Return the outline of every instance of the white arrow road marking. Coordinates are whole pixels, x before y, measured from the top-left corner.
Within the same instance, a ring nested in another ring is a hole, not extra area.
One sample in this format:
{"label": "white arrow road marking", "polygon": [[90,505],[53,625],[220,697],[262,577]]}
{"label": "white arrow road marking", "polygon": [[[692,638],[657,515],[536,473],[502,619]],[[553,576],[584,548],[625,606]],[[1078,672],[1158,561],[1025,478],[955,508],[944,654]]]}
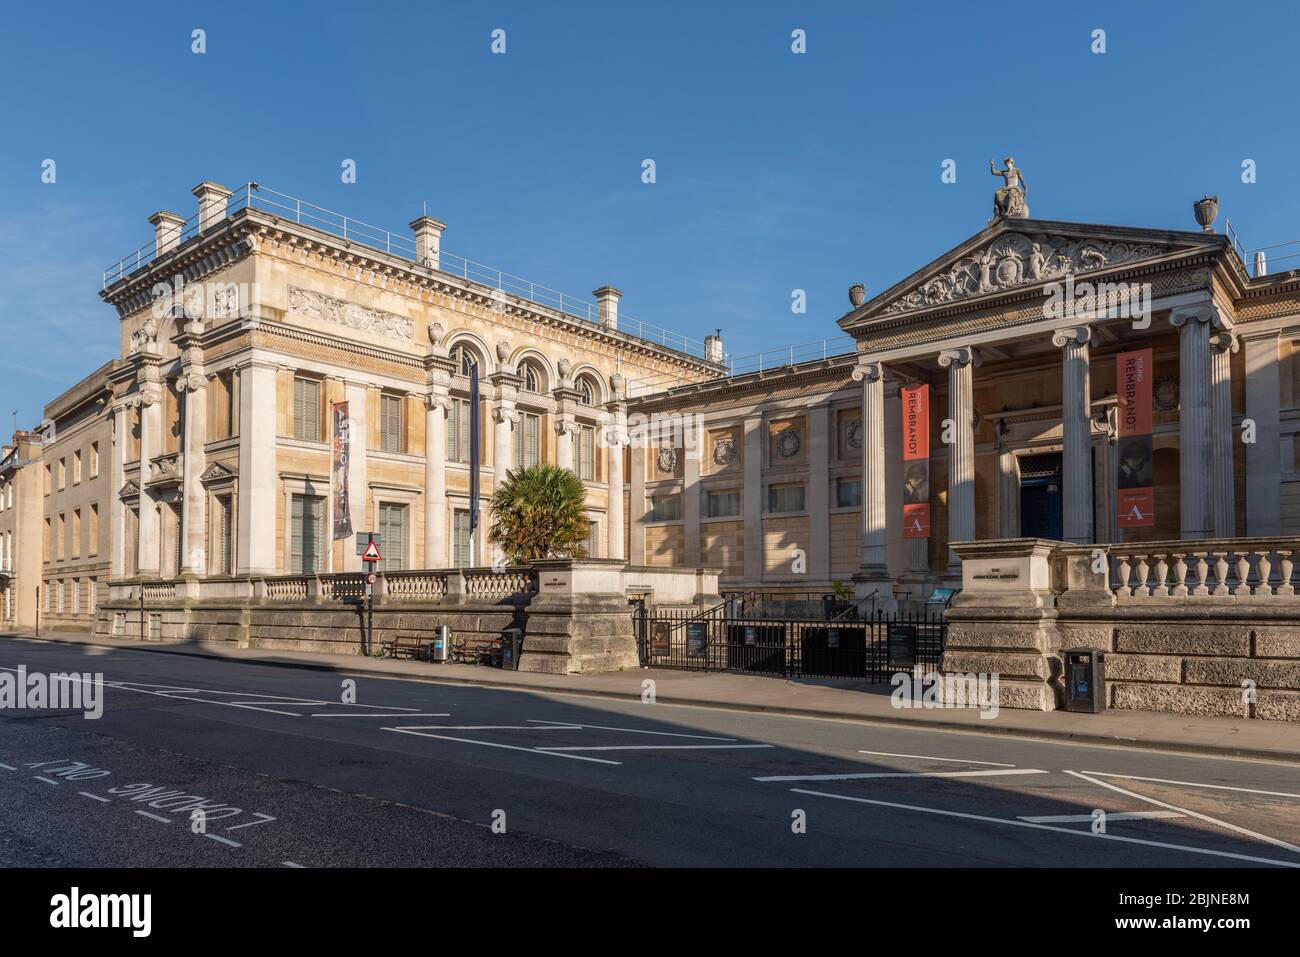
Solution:
{"label": "white arrow road marking", "polygon": [[1288,850],[1300,855],[1300,848],[1289,843],[1210,816],[1186,809],[1133,792],[1075,771],[1065,770],[1066,774],[1088,781],[1094,784],[1133,798],[1223,827],[1227,829]]}
{"label": "white arrow road marking", "polygon": [[932,814],[961,819],[1062,833],[1087,838],[1116,841],[1125,843],[1183,851],[1219,857],[1300,869],[1300,863],[1286,860],[1279,860],[1124,836],[1110,833],[1094,833],[1090,830],[1055,826],[967,813],[829,793],[796,788],[792,788],[791,792],[864,804]]}
{"label": "white arrow road marking", "polygon": [[[1173,811],[1141,811],[1137,812],[1104,812],[1105,822],[1146,819],[1171,819],[1184,817],[1184,815]],[[1091,823],[1094,819],[1093,814],[1067,814],[1065,815],[1017,816],[1019,820],[1035,823]]]}
{"label": "white arrow road marking", "polygon": [[1021,769],[1009,770],[997,769],[995,770],[981,770],[942,772],[880,772],[808,775],[786,775],[754,777],[753,781],[768,782],[827,781],[896,778],[953,778],[1043,774],[1050,772],[1038,769]]}

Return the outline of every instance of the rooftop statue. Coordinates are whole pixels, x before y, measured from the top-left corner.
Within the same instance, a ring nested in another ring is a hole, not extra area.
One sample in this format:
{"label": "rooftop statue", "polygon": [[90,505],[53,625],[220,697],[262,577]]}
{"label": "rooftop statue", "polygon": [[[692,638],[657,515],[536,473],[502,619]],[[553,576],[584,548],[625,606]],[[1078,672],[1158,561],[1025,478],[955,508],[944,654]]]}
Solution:
{"label": "rooftop statue", "polygon": [[1022,171],[1016,166],[1012,157],[1008,157],[1004,160],[1005,168],[997,169],[994,162],[990,160],[991,175],[1002,176],[1005,186],[995,191],[994,218],[990,223],[1001,218],[1028,218],[1029,212],[1026,201],[1027,185]]}

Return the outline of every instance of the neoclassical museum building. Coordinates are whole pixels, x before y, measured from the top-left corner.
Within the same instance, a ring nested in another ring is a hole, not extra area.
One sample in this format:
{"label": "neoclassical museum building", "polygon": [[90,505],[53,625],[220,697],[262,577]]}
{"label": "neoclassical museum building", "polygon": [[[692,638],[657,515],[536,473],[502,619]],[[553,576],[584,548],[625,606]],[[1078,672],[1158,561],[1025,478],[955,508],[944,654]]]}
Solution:
{"label": "neoclassical museum building", "polygon": [[[23,467],[55,469],[34,504],[45,513],[39,565],[6,551],[6,583],[44,586],[46,613],[71,626],[73,591],[83,628],[97,613],[73,562],[73,522],[54,514],[61,470],[76,467],[103,479],[100,499],[76,503],[83,538],[94,506],[99,574],[113,581],[274,579],[361,570],[357,533],[378,533],[385,572],[493,564],[486,520],[470,535],[470,422],[478,421],[483,500],[513,467],[541,461],[573,468],[587,487],[591,556],[624,559],[634,568],[717,568],[722,591],[816,593],[848,587],[883,604],[924,599],[938,584],[960,585],[961,562],[951,543],[1031,537],[1081,545],[1291,535],[1300,523],[1295,435],[1300,416],[1294,345],[1300,328],[1300,274],[1248,268],[1235,241],[1213,227],[1218,201],[1199,201],[1184,230],[1074,223],[1030,218],[1018,174],[1009,164],[988,225],[874,296],[856,284],[838,324],[848,348],[743,371],[724,353],[721,335],[697,343],[619,316],[619,290],[607,285],[579,301],[442,251],[443,223],[424,215],[398,236],[250,183],[236,190],[201,182],[194,214],[154,213],[154,241],[108,270],[101,294],[120,322],[120,354],[56,403],[49,420],[72,415],[88,441],[55,456],[26,439],[0,472],[0,503]],[[470,410],[473,373],[477,373],[480,415]]]}

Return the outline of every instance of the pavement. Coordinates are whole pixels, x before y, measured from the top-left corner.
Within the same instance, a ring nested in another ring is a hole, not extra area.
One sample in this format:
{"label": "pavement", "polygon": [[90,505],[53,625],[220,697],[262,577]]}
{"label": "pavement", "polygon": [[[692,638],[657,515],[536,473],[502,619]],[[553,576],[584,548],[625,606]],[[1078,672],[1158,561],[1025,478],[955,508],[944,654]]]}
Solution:
{"label": "pavement", "polygon": [[931,727],[1093,743],[1122,743],[1128,746],[1189,753],[1216,754],[1300,763],[1300,724],[1121,710],[1090,714],[999,709],[995,717],[985,717],[975,709],[897,708],[891,703],[890,687],[829,679],[794,680],[719,672],[712,673],[649,669],[594,675],[544,675],[474,666],[327,654],[241,649],[227,642],[140,642],[98,638],[83,632],[46,632],[38,640],[255,662],[265,664],[510,689],[545,691],[640,701],[646,679],[652,680],[657,702],[752,712]]}
{"label": "pavement", "polygon": [[[103,714],[93,719],[72,707],[0,709],[0,866],[232,867],[449,866],[524,867],[743,866],[1150,867],[1300,867],[1300,767],[1293,761],[1159,748],[1154,734],[1139,744],[1010,733],[995,720],[957,729],[917,720],[879,720],[866,691],[757,679],[641,672],[595,678],[556,678],[381,661],[328,660],[195,646],[0,637],[0,673],[74,674],[82,688],[102,681]],[[759,680],[781,712],[748,710],[716,689],[742,689]],[[860,708],[851,719],[803,713],[849,700]],[[641,696],[646,677],[657,682],[655,699]],[[701,704],[667,700],[693,695]]]}

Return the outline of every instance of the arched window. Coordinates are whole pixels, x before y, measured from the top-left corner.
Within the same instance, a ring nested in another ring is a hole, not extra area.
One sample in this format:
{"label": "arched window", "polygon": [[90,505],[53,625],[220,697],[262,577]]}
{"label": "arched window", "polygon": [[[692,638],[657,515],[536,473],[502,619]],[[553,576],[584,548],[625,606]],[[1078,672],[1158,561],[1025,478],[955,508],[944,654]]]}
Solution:
{"label": "arched window", "polygon": [[473,368],[479,363],[477,357],[472,349],[462,343],[453,347],[451,355],[456,373],[465,377],[469,377]]}
{"label": "arched window", "polygon": [[525,392],[536,394],[540,393],[541,389],[541,380],[536,366],[532,363],[524,363],[522,371],[522,385]]}
{"label": "arched window", "polygon": [[580,393],[580,401],[583,406],[593,406],[595,403],[595,395],[593,386],[591,380],[585,376],[578,379],[578,389]]}

